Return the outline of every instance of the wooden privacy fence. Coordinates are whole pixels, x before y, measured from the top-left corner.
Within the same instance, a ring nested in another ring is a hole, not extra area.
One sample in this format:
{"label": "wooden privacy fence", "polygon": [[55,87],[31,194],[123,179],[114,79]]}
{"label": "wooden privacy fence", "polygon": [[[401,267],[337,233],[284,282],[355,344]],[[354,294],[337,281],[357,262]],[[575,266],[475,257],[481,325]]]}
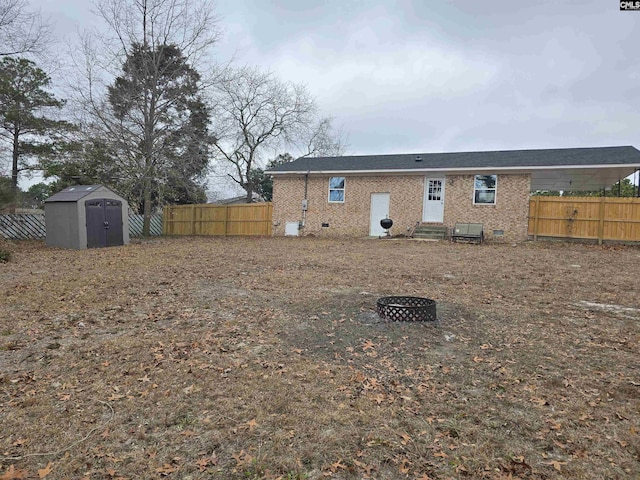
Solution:
{"label": "wooden privacy fence", "polygon": [[168,206],[164,208],[163,217],[163,234],[168,235],[196,235],[219,236],[253,236],[272,235],[272,203],[259,203],[257,204],[221,205],[211,205],[207,204],[193,205]]}
{"label": "wooden privacy fence", "polygon": [[640,242],[640,198],[620,197],[553,197],[535,196],[530,199],[529,210],[528,234],[536,240],[540,237],[550,237],[584,239],[597,239],[599,244],[605,241],[619,241]]}

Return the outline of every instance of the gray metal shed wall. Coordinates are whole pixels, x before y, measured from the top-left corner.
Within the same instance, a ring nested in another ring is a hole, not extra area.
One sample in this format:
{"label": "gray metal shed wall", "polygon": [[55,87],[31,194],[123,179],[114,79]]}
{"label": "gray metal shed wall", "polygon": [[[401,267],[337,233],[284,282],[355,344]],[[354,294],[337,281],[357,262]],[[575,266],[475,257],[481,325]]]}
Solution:
{"label": "gray metal shed wall", "polygon": [[45,204],[46,244],[50,246],[75,249],[86,248],[86,227],[85,230],[85,238],[84,247],[81,247],[79,232],[78,214],[76,202],[54,202]]}

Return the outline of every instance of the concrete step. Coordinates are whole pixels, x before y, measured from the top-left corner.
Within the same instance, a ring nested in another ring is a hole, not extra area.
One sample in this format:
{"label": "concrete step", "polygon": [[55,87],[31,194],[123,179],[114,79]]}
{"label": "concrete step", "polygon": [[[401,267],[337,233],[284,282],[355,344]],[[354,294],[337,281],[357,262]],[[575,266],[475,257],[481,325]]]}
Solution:
{"label": "concrete step", "polygon": [[414,237],[416,238],[435,239],[439,240],[446,239],[448,235],[448,230],[446,226],[432,225],[420,225],[415,228]]}
{"label": "concrete step", "polygon": [[414,233],[414,238],[426,239],[439,240],[443,240],[447,238],[446,234],[442,233]]}

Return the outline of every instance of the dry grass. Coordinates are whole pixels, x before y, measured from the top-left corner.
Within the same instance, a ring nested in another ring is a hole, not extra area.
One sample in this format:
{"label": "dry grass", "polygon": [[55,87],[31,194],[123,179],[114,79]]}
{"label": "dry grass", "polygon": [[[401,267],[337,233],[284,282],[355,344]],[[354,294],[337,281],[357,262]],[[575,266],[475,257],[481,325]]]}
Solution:
{"label": "dry grass", "polygon": [[[640,474],[640,303],[637,277],[640,249],[566,244],[483,245],[365,240],[180,238],[155,240],[118,248],[83,251],[50,250],[38,242],[17,244],[11,262],[0,265],[0,478],[114,479],[119,478],[241,479],[390,478],[638,478]],[[438,300],[438,324],[393,324],[379,321],[373,313],[376,297],[387,294],[423,295]]]}

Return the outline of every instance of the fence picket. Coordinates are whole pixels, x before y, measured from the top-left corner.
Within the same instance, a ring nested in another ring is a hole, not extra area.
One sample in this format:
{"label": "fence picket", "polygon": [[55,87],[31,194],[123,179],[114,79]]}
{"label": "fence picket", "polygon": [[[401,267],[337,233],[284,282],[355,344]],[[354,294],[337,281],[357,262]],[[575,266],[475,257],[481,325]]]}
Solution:
{"label": "fence picket", "polygon": [[259,203],[257,204],[222,205],[205,204],[199,205],[166,206],[164,210],[164,235],[203,235],[224,236],[228,235],[255,236],[272,235],[272,203]]}
{"label": "fence picket", "polygon": [[605,241],[640,242],[640,198],[626,197],[551,197],[537,196],[530,199],[528,234],[534,238],[543,237],[586,239],[597,240],[599,244]]}

